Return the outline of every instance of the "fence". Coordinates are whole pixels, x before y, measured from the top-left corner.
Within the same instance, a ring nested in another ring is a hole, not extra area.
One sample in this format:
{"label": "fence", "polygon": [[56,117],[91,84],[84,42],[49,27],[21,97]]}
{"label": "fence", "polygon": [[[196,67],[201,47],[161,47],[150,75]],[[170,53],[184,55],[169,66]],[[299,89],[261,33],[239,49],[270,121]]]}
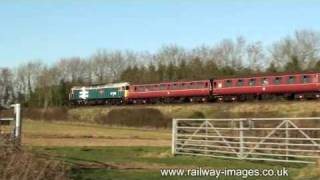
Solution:
{"label": "fence", "polygon": [[12,140],[17,143],[20,143],[21,141],[21,127],[22,123],[21,112],[21,108],[20,104],[14,104],[9,107],[12,108],[13,108],[13,117],[0,117],[0,138],[4,136],[10,138],[10,140]]}
{"label": "fence", "polygon": [[257,160],[302,163],[314,163],[316,159],[320,159],[320,118],[316,117],[308,118],[262,118],[240,119],[174,119],[172,131],[172,153],[177,154],[196,155],[235,159]]}

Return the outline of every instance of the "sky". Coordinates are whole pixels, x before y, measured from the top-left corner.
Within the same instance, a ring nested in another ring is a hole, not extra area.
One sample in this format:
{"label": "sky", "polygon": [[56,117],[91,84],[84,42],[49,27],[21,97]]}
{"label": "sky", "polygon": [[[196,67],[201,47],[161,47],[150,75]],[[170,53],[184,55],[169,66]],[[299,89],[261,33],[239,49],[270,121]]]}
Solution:
{"label": "sky", "polygon": [[203,45],[211,46],[225,38],[233,39],[242,36],[249,41],[260,41],[266,46],[288,35],[293,34],[295,30],[306,29],[320,31],[320,1],[312,0],[213,0],[106,0],[73,0],[58,0],[54,1],[38,0],[1,0],[0,5],[0,67],[14,67],[29,61],[40,60],[46,63],[53,63],[62,58],[77,56],[86,58],[92,55],[99,49],[145,51],[155,52],[163,46],[174,44],[187,48],[192,48]]}

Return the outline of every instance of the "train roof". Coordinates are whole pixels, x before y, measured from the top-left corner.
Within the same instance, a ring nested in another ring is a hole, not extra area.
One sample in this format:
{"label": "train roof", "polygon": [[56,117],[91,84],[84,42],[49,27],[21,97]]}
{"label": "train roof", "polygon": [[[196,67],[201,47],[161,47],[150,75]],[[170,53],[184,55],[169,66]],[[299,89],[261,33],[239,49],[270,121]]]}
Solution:
{"label": "train roof", "polygon": [[264,73],[249,75],[238,75],[224,76],[220,76],[213,79],[216,80],[231,79],[246,78],[257,78],[261,77],[278,76],[282,76],[299,75],[306,75],[315,74],[319,74],[320,72],[308,71],[304,71],[306,72],[300,71],[302,72],[286,72],[270,73]]}
{"label": "train roof", "polygon": [[127,82],[122,82],[120,83],[101,84],[99,85],[83,86],[76,86],[72,87],[72,90],[81,90],[82,88],[89,89],[94,89],[109,88],[117,88],[125,86],[127,86],[130,84]]}
{"label": "train roof", "polygon": [[186,83],[190,83],[205,82],[210,80],[207,79],[203,79],[205,80],[184,80],[164,82],[147,83],[143,84],[131,84],[131,86],[150,86],[154,85],[167,84],[173,84],[177,83],[175,84]]}

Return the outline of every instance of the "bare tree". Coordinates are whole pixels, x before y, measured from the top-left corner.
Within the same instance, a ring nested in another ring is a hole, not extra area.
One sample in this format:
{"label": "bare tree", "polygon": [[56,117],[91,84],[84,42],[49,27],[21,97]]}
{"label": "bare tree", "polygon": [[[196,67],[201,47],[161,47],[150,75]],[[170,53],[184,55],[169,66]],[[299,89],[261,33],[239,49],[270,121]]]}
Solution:
{"label": "bare tree", "polygon": [[35,86],[37,82],[37,79],[41,72],[43,67],[42,63],[39,61],[33,61],[35,62],[30,62],[26,64],[24,64],[18,67],[16,71],[16,77],[15,79],[18,84],[19,88],[22,92],[28,96],[29,96],[34,92]]}
{"label": "bare tree", "polygon": [[296,31],[293,37],[289,36],[273,44],[270,51],[271,55],[271,59],[276,66],[283,68],[285,64],[293,60],[297,59],[302,69],[312,68],[316,62],[319,58],[320,38],[320,33],[318,32],[307,30],[302,30],[300,31]]}
{"label": "bare tree", "polygon": [[167,65],[171,63],[174,65],[177,65],[182,62],[181,61],[186,59],[186,50],[183,48],[176,45],[172,45],[168,46],[163,46],[156,55],[156,57],[157,61],[163,64],[165,64]]}
{"label": "bare tree", "polygon": [[7,68],[0,68],[0,104],[9,104],[14,101],[14,97],[13,84],[13,76],[11,70]]}
{"label": "bare tree", "polygon": [[248,44],[247,51],[247,57],[249,68],[256,72],[259,71],[261,71],[263,67],[264,67],[267,65],[265,61],[265,56],[263,50],[262,43],[260,42],[256,42],[249,45]]}

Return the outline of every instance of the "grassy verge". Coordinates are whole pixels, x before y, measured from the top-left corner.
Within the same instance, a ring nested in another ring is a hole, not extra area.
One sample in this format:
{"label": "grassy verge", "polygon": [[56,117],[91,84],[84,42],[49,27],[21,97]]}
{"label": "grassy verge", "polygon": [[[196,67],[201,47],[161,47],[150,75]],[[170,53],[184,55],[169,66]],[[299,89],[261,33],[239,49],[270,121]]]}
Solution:
{"label": "grassy verge", "polygon": [[320,116],[319,106],[320,102],[318,101],[292,101],[274,102],[267,101],[263,102],[256,102],[234,103],[217,103],[195,104],[157,105],[151,105],[143,106],[139,105],[135,106],[118,106],[106,107],[102,106],[86,107],[81,107],[73,108],[68,111],[69,116],[81,121],[94,122],[97,116],[106,116],[115,109],[117,110],[122,109],[131,109],[150,108],[157,109],[166,116],[172,118],[177,118],[196,117],[203,118],[201,117],[210,118],[228,118],[251,117],[279,117]]}
{"label": "grassy verge", "polygon": [[[271,179],[292,179],[298,175],[300,170],[304,166],[295,164],[256,162],[210,158],[203,157],[181,156],[171,156],[169,147],[115,147],[93,148],[83,147],[85,148],[73,147],[33,148],[33,151],[39,154],[45,154],[60,159],[73,165],[73,169],[70,175],[75,179],[97,180],[112,179],[157,179],[161,178],[160,169],[167,168],[182,168],[186,169],[203,167],[201,168],[208,168],[223,169],[228,168],[233,169],[237,168],[244,169],[281,169],[284,167],[288,168],[289,172],[289,177],[273,178]],[[179,177],[166,177],[163,179],[194,179],[194,177]],[[218,179],[243,179],[240,177],[226,177],[222,176]],[[270,177],[250,177],[247,179],[270,179]],[[199,179],[213,179],[213,177],[203,177]]]}
{"label": "grassy verge", "polygon": [[169,146],[171,137],[170,131],[166,129],[156,129],[119,127],[112,127],[103,125],[83,123],[73,122],[54,122],[40,121],[24,120],[23,135],[23,144],[30,146],[127,146],[131,145],[150,146],[150,145],[157,146]]}

